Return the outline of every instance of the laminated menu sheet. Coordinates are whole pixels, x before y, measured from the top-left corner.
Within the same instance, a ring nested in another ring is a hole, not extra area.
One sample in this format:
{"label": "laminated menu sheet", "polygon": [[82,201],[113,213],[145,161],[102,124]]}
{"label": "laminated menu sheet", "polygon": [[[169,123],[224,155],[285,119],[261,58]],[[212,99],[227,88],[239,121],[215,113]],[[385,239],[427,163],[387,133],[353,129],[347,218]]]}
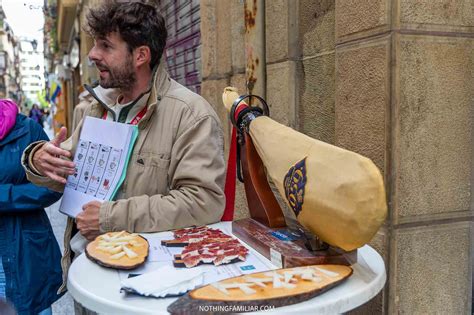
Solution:
{"label": "laminated menu sheet", "polygon": [[82,206],[87,203],[95,200],[99,201],[112,200],[120,187],[125,178],[129,159],[135,142],[138,136],[138,129],[136,125],[132,125],[108,121],[86,116],[77,146],[74,158],[75,168],[75,173],[68,176],[62,200],[59,211],[71,217],[76,217],[82,210]]}

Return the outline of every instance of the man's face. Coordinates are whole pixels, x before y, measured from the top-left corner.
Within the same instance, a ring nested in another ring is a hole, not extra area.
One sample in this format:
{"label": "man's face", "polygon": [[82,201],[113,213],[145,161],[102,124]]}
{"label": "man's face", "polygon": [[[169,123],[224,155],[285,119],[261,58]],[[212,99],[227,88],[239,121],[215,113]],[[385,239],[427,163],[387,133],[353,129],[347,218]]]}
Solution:
{"label": "man's face", "polygon": [[104,88],[109,88],[130,89],[136,81],[136,77],[133,56],[129,51],[126,43],[117,32],[113,32],[104,37],[95,39],[95,44],[89,53],[89,57],[95,64],[99,72],[100,79],[99,82],[100,86]]}

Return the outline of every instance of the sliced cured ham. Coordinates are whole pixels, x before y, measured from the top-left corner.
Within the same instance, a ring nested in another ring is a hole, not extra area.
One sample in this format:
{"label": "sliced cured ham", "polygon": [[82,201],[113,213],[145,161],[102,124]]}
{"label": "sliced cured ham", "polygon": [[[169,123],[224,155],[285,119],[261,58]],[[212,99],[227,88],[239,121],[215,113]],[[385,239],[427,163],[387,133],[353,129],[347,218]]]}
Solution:
{"label": "sliced cured ham", "polygon": [[173,232],[175,239],[167,241],[163,241],[162,244],[169,247],[176,247],[185,246],[192,243],[197,243],[205,240],[211,242],[222,242],[233,239],[232,237],[226,234],[220,230],[207,227],[199,227],[195,228],[181,229]]}
{"label": "sliced cured ham", "polygon": [[169,241],[164,241],[163,244],[167,246],[179,246],[176,244],[184,244],[184,248],[181,254],[175,257],[174,265],[177,267],[186,267],[190,268],[203,263],[208,264],[220,265],[240,261],[245,261],[248,251],[239,241],[231,236],[226,234],[220,230],[207,227],[195,227],[191,228],[177,230],[173,233],[176,239]]}

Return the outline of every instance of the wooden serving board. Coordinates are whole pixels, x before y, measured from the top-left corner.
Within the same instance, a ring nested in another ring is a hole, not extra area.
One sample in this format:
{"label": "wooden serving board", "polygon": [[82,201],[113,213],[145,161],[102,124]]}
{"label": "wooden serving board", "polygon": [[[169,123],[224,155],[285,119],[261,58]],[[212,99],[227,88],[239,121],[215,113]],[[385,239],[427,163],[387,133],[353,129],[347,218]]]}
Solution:
{"label": "wooden serving board", "polygon": [[[338,274],[329,276],[321,272],[315,271],[319,278],[318,281],[304,280],[297,276],[297,281],[294,288],[286,288],[284,287],[274,288],[272,282],[266,282],[265,287],[257,286],[257,285],[251,287],[256,293],[248,294],[237,288],[227,289],[227,294],[223,293],[212,284],[201,287],[190,292],[173,303],[168,307],[168,311],[172,314],[197,314],[203,305],[209,309],[222,310],[229,309],[222,306],[228,306],[237,307],[241,310],[255,310],[255,307],[262,306],[280,307],[298,303],[308,300],[336,286],[346,280],[353,272],[352,268],[348,266],[338,265],[320,265],[316,266],[302,267],[305,268],[312,268],[314,267]],[[256,278],[266,278],[268,271],[226,279],[217,283],[224,285],[239,283],[245,283],[247,277]],[[286,271],[294,270],[298,268],[287,268],[274,271],[282,275]],[[220,314],[220,312],[210,312],[214,314]]]}
{"label": "wooden serving board", "polygon": [[184,247],[190,244],[187,242],[183,242],[179,240],[173,239],[171,240],[162,240],[161,243],[162,246],[171,247]]}
{"label": "wooden serving board", "polygon": [[[173,266],[176,268],[187,268],[184,262],[181,258],[181,256],[180,254],[176,254],[175,256],[174,254]],[[225,265],[233,263],[242,262],[242,260],[236,258],[226,263],[221,264],[221,265]],[[213,262],[206,263],[201,261],[195,266],[204,265],[202,264],[210,265],[214,265]]]}
{"label": "wooden serving board", "polygon": [[[130,258],[126,256],[126,255],[118,259],[111,259],[112,254],[103,251],[97,248],[98,244],[101,240],[99,236],[93,241],[88,244],[85,251],[87,257],[92,261],[100,265],[108,268],[128,270],[137,268],[145,262],[147,257],[149,253],[149,245],[147,240],[141,236],[137,234],[137,241],[144,245],[132,249],[139,255],[134,258]],[[105,234],[111,235],[118,232],[111,232]],[[125,236],[130,234],[127,231],[124,235]]]}
{"label": "wooden serving board", "polygon": [[290,240],[285,240],[284,233],[288,229],[284,228],[270,228],[251,218],[247,218],[232,222],[232,231],[234,235],[271,261],[276,265],[284,268],[320,264],[333,264],[350,265],[357,261],[357,250],[346,252],[342,250],[330,247],[326,250],[316,251],[311,251],[306,248],[302,239]]}

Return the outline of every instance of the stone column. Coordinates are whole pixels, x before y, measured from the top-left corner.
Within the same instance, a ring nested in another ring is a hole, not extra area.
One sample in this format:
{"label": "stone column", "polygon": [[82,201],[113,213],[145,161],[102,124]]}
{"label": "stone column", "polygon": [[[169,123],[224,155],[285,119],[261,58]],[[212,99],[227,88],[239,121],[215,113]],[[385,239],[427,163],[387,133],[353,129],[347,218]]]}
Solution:
{"label": "stone column", "polygon": [[383,1],[341,0],[336,2],[336,49],[335,144],[360,153],[374,160],[384,174],[390,211],[388,221],[371,243],[386,260],[389,281],[382,294],[353,313],[466,314],[471,312],[473,239],[472,174],[472,151],[473,67],[474,21],[472,1],[387,0]]}
{"label": "stone column", "polygon": [[[228,157],[231,127],[228,115],[222,103],[222,93],[224,88],[231,85],[237,87],[241,93],[245,93],[246,89],[245,80],[245,43],[244,4],[243,0],[204,0],[200,2],[201,22],[201,34],[202,78],[201,95],[214,107],[220,118],[225,133],[225,156]],[[237,179],[235,210],[234,219],[248,217],[248,208],[243,185]]]}
{"label": "stone column", "polygon": [[297,84],[297,104],[298,130],[316,139],[334,144],[335,130],[335,7],[335,0],[323,0],[319,1],[299,0],[297,14],[297,31],[296,35],[298,39],[296,46],[298,50],[298,60],[297,69],[298,77]]}

